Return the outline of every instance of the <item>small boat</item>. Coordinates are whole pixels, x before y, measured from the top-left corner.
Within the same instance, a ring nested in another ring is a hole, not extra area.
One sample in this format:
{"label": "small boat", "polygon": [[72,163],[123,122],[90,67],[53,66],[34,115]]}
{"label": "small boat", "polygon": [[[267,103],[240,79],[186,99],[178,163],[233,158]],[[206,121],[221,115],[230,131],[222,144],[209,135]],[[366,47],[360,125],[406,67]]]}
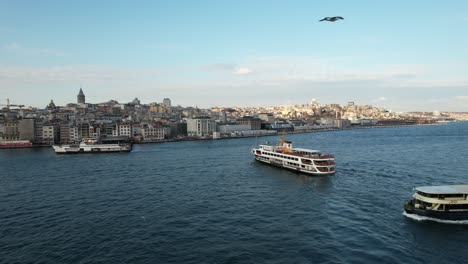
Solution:
{"label": "small boat", "polygon": [[103,144],[99,143],[95,140],[88,140],[82,142],[78,145],[54,145],[52,146],[54,150],[57,154],[68,154],[93,153],[101,153],[122,152],[130,152],[132,149],[132,143],[107,144]]}
{"label": "small boat", "polygon": [[334,155],[324,154],[316,150],[314,150],[299,148],[293,148],[292,142],[284,140],[284,134],[279,145],[274,145],[267,142],[251,149],[252,153],[256,161],[262,162],[267,164],[284,168],[295,171],[312,175],[330,175],[335,173],[335,159]]}
{"label": "small boat", "polygon": [[445,220],[468,220],[468,185],[447,185],[445,186],[431,186],[417,187],[413,190],[417,192],[413,195],[413,199],[406,202],[404,206],[404,209],[407,214],[411,214]]}

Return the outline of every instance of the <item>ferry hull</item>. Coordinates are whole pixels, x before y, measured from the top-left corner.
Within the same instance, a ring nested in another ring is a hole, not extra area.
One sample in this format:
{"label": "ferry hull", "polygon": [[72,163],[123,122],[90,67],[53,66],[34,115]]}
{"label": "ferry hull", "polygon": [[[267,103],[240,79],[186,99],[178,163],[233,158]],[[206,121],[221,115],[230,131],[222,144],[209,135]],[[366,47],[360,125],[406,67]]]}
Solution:
{"label": "ferry hull", "polygon": [[292,171],[299,173],[308,175],[313,176],[323,176],[332,175],[336,172],[335,171],[331,172],[315,172],[302,170],[299,168],[292,168],[283,166],[283,164],[267,162],[259,159],[256,156],[255,160],[258,162],[276,167],[282,168],[287,170]]}
{"label": "ferry hull", "polygon": [[132,145],[109,146],[85,146],[68,146],[70,145],[64,146],[57,146],[55,145],[51,147],[54,149],[55,153],[60,155],[65,154],[95,154],[110,153],[127,152],[131,152],[132,148]]}
{"label": "ferry hull", "polygon": [[120,153],[131,152],[131,149],[127,149],[129,150],[119,150],[101,151],[86,151],[82,150],[76,151],[66,151],[60,152],[56,151],[56,154],[62,155],[77,154],[95,154],[112,153]]}
{"label": "ferry hull", "polygon": [[428,210],[416,208],[415,207],[411,205],[410,201],[409,201],[405,203],[404,209],[406,213],[411,214],[432,218],[444,220],[468,220],[468,211],[442,211]]}

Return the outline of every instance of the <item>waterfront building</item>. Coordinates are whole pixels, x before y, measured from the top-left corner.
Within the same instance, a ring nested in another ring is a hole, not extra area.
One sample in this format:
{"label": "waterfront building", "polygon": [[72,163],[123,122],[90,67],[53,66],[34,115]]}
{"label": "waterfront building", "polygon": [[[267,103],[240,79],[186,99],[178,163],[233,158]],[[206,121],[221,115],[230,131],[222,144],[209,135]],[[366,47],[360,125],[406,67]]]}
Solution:
{"label": "waterfront building", "polygon": [[261,119],[249,116],[246,116],[242,118],[237,120],[238,125],[239,124],[248,125],[251,127],[251,130],[259,130],[261,129],[261,125],[262,121]]}
{"label": "waterfront building", "polygon": [[81,141],[81,137],[79,135],[79,127],[75,125],[73,125],[69,127],[69,141],[73,143],[77,143]]}
{"label": "waterfront building", "polygon": [[168,136],[171,137],[180,137],[187,136],[187,123],[170,123],[170,130],[168,130]]}
{"label": "waterfront building", "polygon": [[15,140],[19,140],[18,121],[16,120],[12,121],[9,121],[4,123],[4,129],[3,140],[8,140],[6,141]]}
{"label": "waterfront building", "polygon": [[350,120],[342,119],[336,119],[335,122],[335,127],[339,128],[340,129],[346,129],[351,127],[351,123]]}
{"label": "waterfront building", "polygon": [[165,127],[159,127],[151,125],[146,125],[141,128],[141,134],[143,137],[143,141],[158,141],[163,140],[166,138],[167,132],[167,128]]}
{"label": "waterfront building", "polygon": [[91,135],[90,134],[90,124],[87,122],[83,122],[79,124],[79,135],[78,135],[80,139],[89,139]]}
{"label": "waterfront building", "polygon": [[211,136],[213,131],[214,133],[216,130],[216,124],[214,120],[212,120],[208,117],[197,117],[197,118],[190,119],[192,118],[187,119],[187,132],[189,136],[202,137]]}
{"label": "waterfront building", "polygon": [[101,134],[100,131],[101,133],[100,127],[98,125],[94,124],[92,125],[90,125],[89,130],[90,138],[95,139],[99,139]]}
{"label": "waterfront building", "polygon": [[34,139],[35,134],[34,131],[34,126],[35,120],[31,118],[27,118],[29,119],[22,119],[18,121],[18,126],[19,138],[20,140],[24,140],[33,141]]}
{"label": "waterfront building", "polygon": [[77,103],[80,104],[85,104],[85,96],[81,88],[80,89],[79,94],[77,96]]}
{"label": "waterfront building", "polygon": [[70,124],[67,122],[62,122],[60,125],[59,135],[60,141],[59,139],[60,144],[66,144],[70,143]]}
{"label": "waterfront building", "polygon": [[0,123],[0,140],[4,140],[5,128],[4,123]]}
{"label": "waterfront building", "polygon": [[260,113],[259,115],[258,113],[258,118],[266,122],[270,123],[274,123],[276,121],[274,115],[271,113]]}
{"label": "waterfront building", "polygon": [[122,123],[118,125],[118,136],[124,136],[131,137],[132,135],[132,125],[129,123]]}
{"label": "waterfront building", "polygon": [[42,130],[42,144],[52,145],[58,143],[59,139],[59,129],[57,125],[47,124],[48,125],[43,125]]}
{"label": "waterfront building", "polygon": [[39,121],[39,120],[34,123],[34,142],[38,143],[42,143],[43,127],[43,121]]}
{"label": "waterfront building", "polygon": [[140,124],[137,124],[132,126],[132,131],[131,133],[132,137],[139,136],[137,135],[141,135],[143,134],[142,132],[142,128]]}
{"label": "waterfront building", "polygon": [[112,136],[113,134],[113,130],[116,130],[116,124],[110,120],[106,120],[106,122],[102,122],[101,125],[101,135]]}
{"label": "waterfront building", "polygon": [[278,132],[293,132],[294,130],[294,128],[292,124],[281,122],[277,122],[273,124],[271,124],[270,123],[269,128]]}
{"label": "waterfront building", "polygon": [[250,125],[219,125],[217,131],[221,133],[230,133],[238,131],[248,131],[252,130]]}

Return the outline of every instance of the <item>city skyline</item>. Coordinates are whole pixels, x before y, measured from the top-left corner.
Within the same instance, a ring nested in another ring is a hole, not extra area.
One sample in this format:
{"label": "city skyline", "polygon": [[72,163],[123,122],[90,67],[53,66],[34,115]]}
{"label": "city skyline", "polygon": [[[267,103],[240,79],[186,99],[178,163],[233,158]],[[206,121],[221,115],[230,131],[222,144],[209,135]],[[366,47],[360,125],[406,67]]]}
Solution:
{"label": "city skyline", "polygon": [[[363,105],[372,105],[396,111],[468,111],[468,78],[464,72],[468,65],[468,36],[463,33],[468,25],[467,2],[454,1],[450,4],[434,1],[375,3],[370,1],[319,3],[296,1],[287,4],[277,1],[235,2],[199,1],[195,3],[167,3],[143,1],[137,4],[83,1],[79,3],[53,2],[17,2],[3,1],[4,6],[0,11],[0,95],[1,105],[7,97],[14,103],[42,107],[52,99],[58,105],[74,102],[78,90],[82,86],[89,102],[98,103],[114,99],[120,102],[129,102],[137,97],[144,103],[159,101],[168,96],[176,104],[204,107],[225,106],[265,106],[308,103],[313,97],[323,104],[354,102]],[[344,20],[333,23],[317,22],[324,16],[343,15]]]}

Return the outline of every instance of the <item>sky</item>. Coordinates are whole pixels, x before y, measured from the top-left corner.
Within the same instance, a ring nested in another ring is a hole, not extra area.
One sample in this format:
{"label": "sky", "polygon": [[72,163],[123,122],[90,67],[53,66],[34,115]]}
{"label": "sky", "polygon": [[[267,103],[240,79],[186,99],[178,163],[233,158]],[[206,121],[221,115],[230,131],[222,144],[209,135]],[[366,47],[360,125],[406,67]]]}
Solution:
{"label": "sky", "polygon": [[[136,1],[49,1],[0,0],[0,104],[5,104],[8,97],[12,103],[43,107],[53,99],[57,106],[74,102],[81,86],[89,103],[105,102],[114,99],[120,102],[129,102],[136,97],[143,103],[160,102],[166,97],[171,99],[173,105],[206,107],[265,106],[308,103],[314,98],[320,103],[345,103],[352,101],[361,105],[371,105],[397,111],[468,111],[468,1],[399,0],[389,1],[294,1],[242,1],[177,1],[140,0]],[[343,16],[343,20],[332,23],[317,21],[327,16]]]}

